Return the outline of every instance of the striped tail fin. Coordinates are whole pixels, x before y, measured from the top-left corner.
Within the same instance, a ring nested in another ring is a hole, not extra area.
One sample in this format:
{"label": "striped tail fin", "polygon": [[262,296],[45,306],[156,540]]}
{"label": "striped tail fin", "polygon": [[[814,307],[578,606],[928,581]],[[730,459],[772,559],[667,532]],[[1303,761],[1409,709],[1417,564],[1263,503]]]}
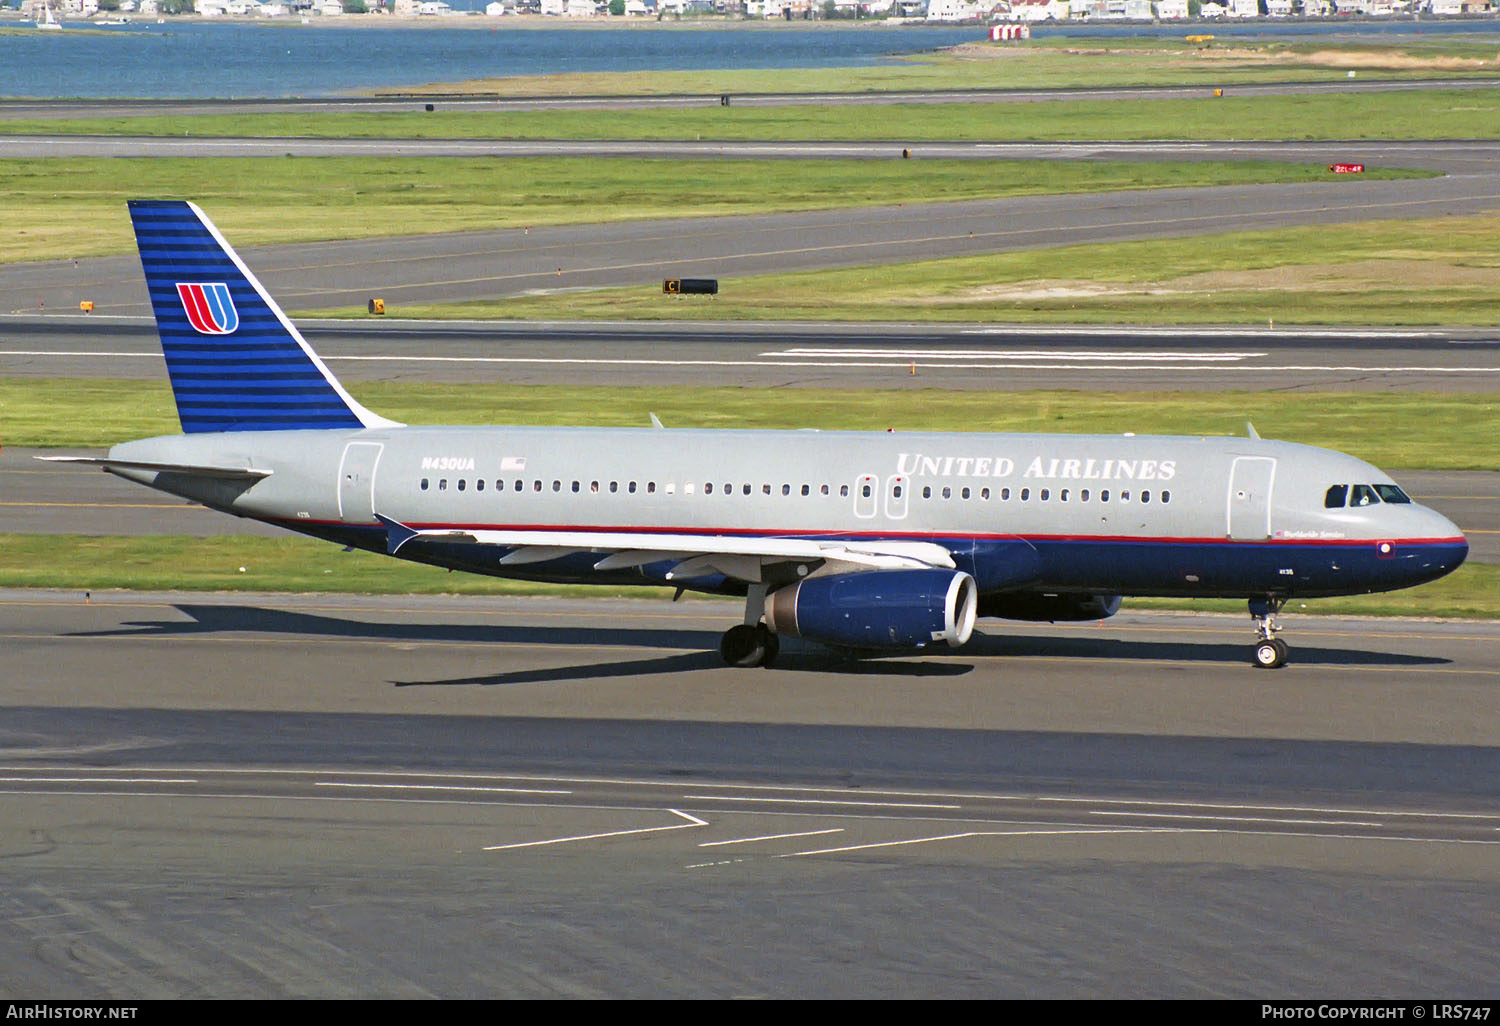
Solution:
{"label": "striped tail fin", "polygon": [[368,411],[349,395],[202,211],[194,204],[181,201],[129,201],[129,208],[183,433],[381,427],[400,426]]}

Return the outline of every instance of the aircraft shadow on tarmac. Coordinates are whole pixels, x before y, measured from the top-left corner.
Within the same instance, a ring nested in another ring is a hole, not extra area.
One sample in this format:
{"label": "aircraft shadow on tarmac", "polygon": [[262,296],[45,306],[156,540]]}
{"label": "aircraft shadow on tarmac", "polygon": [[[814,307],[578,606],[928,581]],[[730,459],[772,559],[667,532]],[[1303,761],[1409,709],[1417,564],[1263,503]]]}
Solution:
{"label": "aircraft shadow on tarmac", "polygon": [[[253,606],[180,604],[174,607],[189,619],[127,622],[112,630],[74,633],[76,637],[137,637],[244,633],[373,640],[390,642],[577,647],[603,646],[685,650],[678,654],[611,662],[591,662],[566,667],[536,668],[442,680],[391,682],[397,686],[479,686],[655,675],[723,668],[717,653],[720,632],[713,630],[602,627],[378,622]],[[787,639],[771,670],[914,677],[948,677],[970,673],[975,665],[924,657],[951,654],[973,659],[1009,660],[1024,668],[1028,659],[1145,661],[1240,665],[1249,671],[1249,630],[1243,643],[1123,639],[1104,636],[977,633],[958,653],[941,647],[923,655],[896,653],[853,659],[797,639]],[[1450,665],[1449,658],[1358,649],[1293,646],[1291,667],[1388,666]]]}

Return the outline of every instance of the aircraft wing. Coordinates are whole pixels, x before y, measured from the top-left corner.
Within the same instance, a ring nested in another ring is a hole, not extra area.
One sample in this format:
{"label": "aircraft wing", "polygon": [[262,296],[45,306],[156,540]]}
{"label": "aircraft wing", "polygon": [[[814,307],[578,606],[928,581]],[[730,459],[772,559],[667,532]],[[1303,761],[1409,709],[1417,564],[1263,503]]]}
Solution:
{"label": "aircraft wing", "polygon": [[832,563],[852,570],[933,567],[956,568],[950,551],[936,543],[763,537],[715,536],[634,532],[415,529],[376,514],[376,518],[388,529],[388,552],[393,555],[411,541],[466,543],[509,548],[499,563],[507,566],[551,560],[582,552],[600,555],[595,570],[626,569],[669,560],[677,564],[665,575],[668,580],[684,580],[716,573],[752,583],[761,581],[764,567],[792,562]]}

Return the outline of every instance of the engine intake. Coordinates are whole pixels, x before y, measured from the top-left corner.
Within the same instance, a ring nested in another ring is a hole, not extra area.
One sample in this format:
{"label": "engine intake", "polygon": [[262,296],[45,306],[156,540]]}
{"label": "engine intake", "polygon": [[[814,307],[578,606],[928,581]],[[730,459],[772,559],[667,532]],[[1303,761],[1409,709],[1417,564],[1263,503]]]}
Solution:
{"label": "engine intake", "polygon": [[968,573],[936,569],[907,570],[877,570],[809,578],[770,593],[765,604],[766,625],[774,632],[842,647],[892,649],[922,647],[940,640],[955,648],[968,642],[978,610],[978,588]]}

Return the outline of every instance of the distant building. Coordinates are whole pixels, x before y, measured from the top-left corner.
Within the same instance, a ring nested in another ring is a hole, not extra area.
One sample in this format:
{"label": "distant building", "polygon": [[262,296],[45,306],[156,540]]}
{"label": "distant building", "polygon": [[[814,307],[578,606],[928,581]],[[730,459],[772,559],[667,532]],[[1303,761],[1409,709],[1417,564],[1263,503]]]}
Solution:
{"label": "distant building", "polygon": [[941,22],[957,22],[979,20],[986,16],[989,8],[964,0],[929,0],[926,20]]}
{"label": "distant building", "polygon": [[1186,19],[1189,15],[1187,0],[1158,0],[1156,7],[1156,17],[1162,20],[1177,20]]}
{"label": "distant building", "polygon": [[1011,19],[1024,22],[1063,21],[1070,19],[1071,5],[1059,0],[1011,0]]}

